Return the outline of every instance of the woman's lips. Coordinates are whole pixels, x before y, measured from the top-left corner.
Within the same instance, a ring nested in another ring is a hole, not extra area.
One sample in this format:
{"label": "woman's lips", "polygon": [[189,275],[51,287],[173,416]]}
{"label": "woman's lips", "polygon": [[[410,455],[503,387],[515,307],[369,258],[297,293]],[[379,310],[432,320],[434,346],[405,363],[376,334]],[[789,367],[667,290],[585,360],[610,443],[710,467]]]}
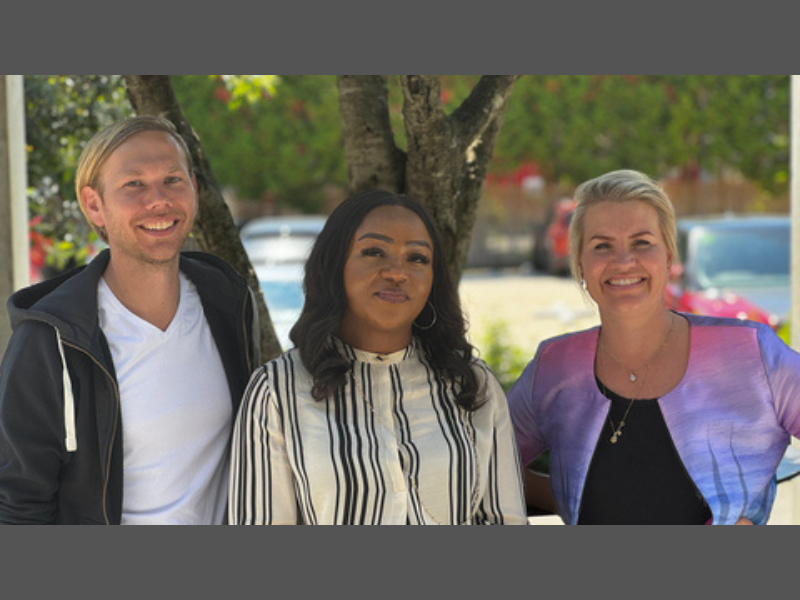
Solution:
{"label": "woman's lips", "polygon": [[377,292],[376,295],[382,300],[392,303],[399,303],[404,302],[408,300],[407,294],[403,291],[399,289],[385,289]]}
{"label": "woman's lips", "polygon": [[615,278],[607,280],[607,284],[613,287],[624,287],[629,286],[636,285],[643,282],[645,278],[639,277],[628,277],[626,278]]}

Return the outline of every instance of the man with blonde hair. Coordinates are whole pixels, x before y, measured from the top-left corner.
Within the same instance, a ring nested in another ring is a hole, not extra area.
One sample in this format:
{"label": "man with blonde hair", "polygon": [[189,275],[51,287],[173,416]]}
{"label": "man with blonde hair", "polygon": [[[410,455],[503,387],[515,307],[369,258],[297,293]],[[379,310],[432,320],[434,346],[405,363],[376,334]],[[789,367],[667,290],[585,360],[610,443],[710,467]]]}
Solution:
{"label": "man with blonde hair", "polygon": [[84,216],[109,246],[88,265],[14,293],[7,304],[14,331],[0,368],[0,523],[217,524],[225,520],[232,421],[253,367],[259,364],[257,313],[248,285],[228,264],[211,254],[181,251],[192,229],[198,207],[195,179],[187,146],[169,120],[155,117],[136,117],[116,123],[95,135],[83,149],[76,175],[76,191]]}

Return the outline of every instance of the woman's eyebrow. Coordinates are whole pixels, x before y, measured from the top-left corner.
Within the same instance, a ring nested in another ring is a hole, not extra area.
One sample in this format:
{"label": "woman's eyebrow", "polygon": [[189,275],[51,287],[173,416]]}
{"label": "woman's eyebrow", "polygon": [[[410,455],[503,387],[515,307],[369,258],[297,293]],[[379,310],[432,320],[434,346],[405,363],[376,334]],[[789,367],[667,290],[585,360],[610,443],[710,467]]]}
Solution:
{"label": "woman's eyebrow", "polygon": [[[588,239],[589,241],[597,239],[600,240],[613,240],[615,236],[600,233],[592,235]],[[629,235],[628,238],[631,239],[648,235],[652,236],[656,235],[652,231],[648,230],[643,230]]]}
{"label": "woman's eyebrow", "polygon": [[361,241],[365,239],[376,239],[380,241],[383,241],[387,243],[391,243],[394,241],[391,237],[381,234],[368,232],[360,236],[357,241]]}
{"label": "woman's eyebrow", "polygon": [[[356,241],[361,241],[365,239],[374,239],[388,243],[393,243],[394,239],[388,236],[379,233],[367,232],[359,237]],[[424,240],[410,240],[404,245],[418,246],[422,246],[431,249],[431,244]]]}

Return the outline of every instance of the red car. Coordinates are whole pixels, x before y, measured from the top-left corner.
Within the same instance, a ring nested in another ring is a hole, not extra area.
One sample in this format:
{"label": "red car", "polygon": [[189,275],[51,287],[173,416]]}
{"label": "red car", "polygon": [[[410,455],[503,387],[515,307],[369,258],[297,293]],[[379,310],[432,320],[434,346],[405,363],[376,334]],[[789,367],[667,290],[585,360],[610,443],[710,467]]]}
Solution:
{"label": "red car", "polygon": [[666,293],[666,303],[668,307],[682,312],[743,319],[766,323],[778,330],[788,317],[790,306],[790,216],[746,215],[744,216],[702,217],[680,220],[678,224],[678,249],[681,261],[675,261]]}
{"label": "red car", "polygon": [[570,198],[564,198],[554,202],[549,208],[544,223],[537,228],[534,237],[533,265],[535,269],[555,275],[564,275],[570,273],[569,225],[577,205],[576,201]]}

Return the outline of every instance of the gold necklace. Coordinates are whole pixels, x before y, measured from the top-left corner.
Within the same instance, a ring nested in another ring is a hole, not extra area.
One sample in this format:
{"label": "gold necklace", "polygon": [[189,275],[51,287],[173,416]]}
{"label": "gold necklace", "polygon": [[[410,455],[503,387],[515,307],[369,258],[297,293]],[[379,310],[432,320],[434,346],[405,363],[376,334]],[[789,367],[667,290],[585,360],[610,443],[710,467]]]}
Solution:
{"label": "gold necklace", "polygon": [[[663,342],[654,352],[649,358],[638,370],[647,369],[659,355],[668,342],[673,329],[674,319],[672,314],[670,312],[670,326]],[[601,339],[601,349],[619,366],[624,370],[628,372],[629,378],[632,383],[637,381],[638,378],[634,370],[627,367],[613,355]]]}
{"label": "gold necklace", "polygon": [[[467,525],[471,523],[480,506],[480,469],[476,447],[477,447],[475,436],[474,429],[466,427],[470,440],[470,447],[473,463],[475,466],[476,478],[471,497],[470,511],[465,521],[459,525]],[[425,513],[438,525],[445,525],[445,523],[440,522],[425,502],[417,484],[417,478],[411,476],[410,470],[402,469],[404,476],[414,491]],[[355,361],[351,365],[351,377],[356,390],[377,420],[381,422],[386,427],[383,417],[378,413],[361,386],[360,380],[355,371]],[[394,424],[388,429],[395,433]]]}
{"label": "gold necklace", "polygon": [[[610,440],[611,444],[616,444],[622,435],[622,430],[625,425],[625,421],[636,399],[634,396],[629,402],[626,410],[617,426],[615,426],[611,417],[611,412],[609,408],[608,421],[610,425],[612,433]],[[644,376],[639,388],[640,393],[643,386]],[[607,391],[609,390],[603,386]]]}
{"label": "gold necklace", "polygon": [[613,444],[616,444],[619,438],[622,434],[622,429],[625,424],[625,420],[632,406],[635,399],[632,398],[622,418],[619,423],[619,425],[616,429],[609,413],[608,419],[611,426],[612,431],[612,435],[609,441]]}
{"label": "gold necklace", "polygon": [[[644,369],[644,373],[641,378],[638,390],[640,396],[645,383],[646,377],[649,372],[650,367],[667,343],[673,330],[674,319],[670,313],[670,326],[663,342],[645,364],[640,369]],[[610,440],[611,444],[616,444],[622,435],[622,431],[626,423],[625,421],[636,399],[636,394],[630,400],[626,409],[617,427],[615,426],[611,417],[611,412],[609,409],[608,419],[612,432]],[[625,366],[620,363],[608,350],[603,342],[600,347],[620,366],[624,369],[628,370]],[[634,383],[638,379],[632,370],[630,370],[630,381]]]}

